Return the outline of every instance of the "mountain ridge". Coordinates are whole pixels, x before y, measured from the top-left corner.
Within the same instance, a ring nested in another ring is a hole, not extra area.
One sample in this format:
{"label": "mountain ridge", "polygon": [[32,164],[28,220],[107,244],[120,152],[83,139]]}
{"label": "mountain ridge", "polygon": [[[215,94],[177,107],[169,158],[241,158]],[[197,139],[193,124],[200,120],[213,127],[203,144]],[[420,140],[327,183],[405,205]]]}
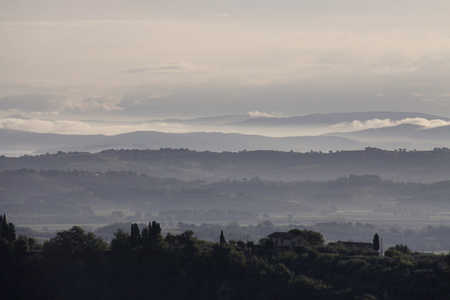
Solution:
{"label": "mountain ridge", "polygon": [[79,151],[88,148],[102,150],[114,148],[139,149],[180,148],[188,148],[193,150],[226,151],[259,150],[301,151],[342,149],[346,146],[362,150],[366,145],[350,139],[339,137],[311,136],[297,137],[268,137],[257,135],[248,135],[233,133],[215,133],[203,132],[181,133],[166,133],[154,131],[138,131],[110,136],[102,135],[66,135],[42,133],[35,133],[5,129],[0,129],[0,140],[4,141],[0,147],[0,151],[5,150],[32,148],[35,153],[56,152],[60,150],[65,151],[69,149],[73,151]]}

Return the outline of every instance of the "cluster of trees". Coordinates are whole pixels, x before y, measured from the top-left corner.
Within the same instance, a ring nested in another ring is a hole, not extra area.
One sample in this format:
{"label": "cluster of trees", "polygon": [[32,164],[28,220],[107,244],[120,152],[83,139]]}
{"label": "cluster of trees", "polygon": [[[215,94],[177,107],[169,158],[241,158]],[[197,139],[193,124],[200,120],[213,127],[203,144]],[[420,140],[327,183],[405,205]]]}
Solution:
{"label": "cluster of trees", "polygon": [[139,227],[137,223],[131,224],[130,234],[121,229],[119,229],[114,233],[114,237],[111,242],[111,250],[116,252],[120,252],[138,248],[151,249],[160,246],[162,242],[161,229],[160,224],[155,221],[149,223],[148,227],[144,227],[141,232]]}
{"label": "cluster of trees", "polygon": [[5,239],[9,242],[11,242],[15,240],[16,238],[16,234],[15,227],[13,223],[8,223],[7,221],[5,213],[2,217],[0,214],[0,237],[1,239]]}
{"label": "cluster of trees", "polygon": [[5,258],[9,257],[9,255],[15,255],[20,257],[24,256],[27,252],[41,249],[41,245],[37,243],[36,239],[32,237],[28,237],[23,235],[16,236],[16,232],[15,225],[12,223],[7,221],[6,215],[0,215],[0,255],[4,255]]}
{"label": "cluster of trees", "polygon": [[156,221],[140,228],[137,224],[131,224],[129,231],[117,230],[110,244],[77,226],[59,232],[44,244],[42,251],[29,251],[27,255],[21,256],[12,252],[0,254],[0,267],[2,274],[0,281],[0,293],[10,299],[122,299],[126,298],[147,299],[381,299],[443,299],[450,294],[448,282],[450,275],[450,255],[431,255],[412,253],[404,244],[394,247],[392,256],[381,257],[373,254],[346,248],[344,244],[325,244],[321,233],[308,230],[291,229],[305,236],[306,245],[293,249],[276,250],[264,239],[257,243],[228,239],[223,231],[217,237],[217,242],[204,241],[193,236],[193,231],[187,230],[179,234],[161,235],[161,227]]}
{"label": "cluster of trees", "polygon": [[75,226],[70,229],[58,232],[56,236],[45,242],[43,246],[43,252],[47,255],[54,256],[52,255],[58,256],[75,257],[81,255],[85,255],[94,256],[106,251],[109,249],[109,245],[104,239],[95,236],[95,234],[91,232],[86,233],[84,229],[78,226]]}

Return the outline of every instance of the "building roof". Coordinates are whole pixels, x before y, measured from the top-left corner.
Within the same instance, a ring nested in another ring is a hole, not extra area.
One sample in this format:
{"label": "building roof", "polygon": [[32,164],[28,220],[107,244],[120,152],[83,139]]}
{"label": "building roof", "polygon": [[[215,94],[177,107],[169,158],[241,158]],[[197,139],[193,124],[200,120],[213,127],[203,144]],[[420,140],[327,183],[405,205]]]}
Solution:
{"label": "building roof", "polygon": [[291,240],[298,237],[304,237],[300,234],[285,232],[275,232],[267,236],[270,238],[279,238],[287,240]]}

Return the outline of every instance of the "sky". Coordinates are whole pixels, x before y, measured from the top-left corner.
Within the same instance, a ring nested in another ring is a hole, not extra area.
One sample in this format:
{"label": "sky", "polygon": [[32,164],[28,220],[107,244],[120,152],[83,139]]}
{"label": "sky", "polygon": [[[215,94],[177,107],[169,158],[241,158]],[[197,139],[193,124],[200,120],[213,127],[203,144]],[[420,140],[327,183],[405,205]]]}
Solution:
{"label": "sky", "polygon": [[84,120],[118,122],[238,114],[277,116],[305,115],[315,113],[367,111],[400,111],[423,112],[450,118],[450,0],[371,1],[365,0],[279,0],[180,1],[140,0],[0,0],[0,117],[19,115],[33,120],[18,120],[14,128],[38,127],[43,130],[72,133],[77,130],[93,130]]}

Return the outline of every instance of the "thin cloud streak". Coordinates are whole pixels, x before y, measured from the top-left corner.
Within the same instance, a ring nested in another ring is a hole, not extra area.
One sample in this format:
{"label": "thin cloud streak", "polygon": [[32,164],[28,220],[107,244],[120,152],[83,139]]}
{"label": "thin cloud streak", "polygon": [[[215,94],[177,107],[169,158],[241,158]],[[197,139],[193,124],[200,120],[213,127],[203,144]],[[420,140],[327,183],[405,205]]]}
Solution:
{"label": "thin cloud streak", "polygon": [[0,120],[0,129],[6,129],[26,131],[41,133],[74,134],[81,134],[86,135],[97,134],[112,135],[137,131],[157,131],[171,133],[185,133],[190,131],[184,125],[177,123],[153,122],[131,123],[122,123],[94,122],[90,123],[86,121],[54,120],[28,119],[4,118]]}

